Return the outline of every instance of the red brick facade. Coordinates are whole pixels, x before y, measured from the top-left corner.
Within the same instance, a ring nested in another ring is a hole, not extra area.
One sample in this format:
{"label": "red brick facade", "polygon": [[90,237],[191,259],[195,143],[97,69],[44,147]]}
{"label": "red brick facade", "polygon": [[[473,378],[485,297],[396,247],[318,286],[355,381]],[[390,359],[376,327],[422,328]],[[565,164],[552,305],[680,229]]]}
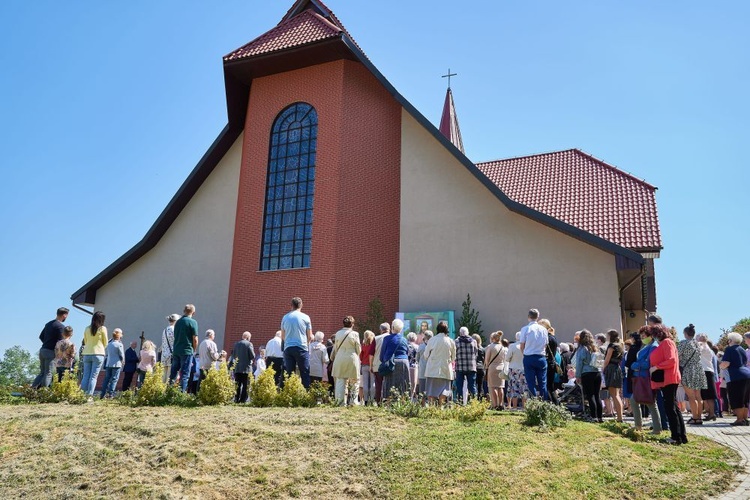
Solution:
{"label": "red brick facade", "polygon": [[[252,332],[255,346],[263,345],[278,330],[281,318],[290,308],[290,299],[297,295],[304,299],[304,311],[311,316],[313,328],[331,335],[341,327],[341,320],[345,315],[364,316],[369,300],[380,294],[387,317],[392,317],[398,307],[399,267],[401,107],[373,76],[359,63],[340,60],[297,70],[255,79],[251,88],[244,137],[224,348],[228,351],[246,329]],[[275,118],[286,106],[297,101],[307,102],[316,108],[318,115],[318,134],[311,263],[307,269],[259,271],[270,129]]]}

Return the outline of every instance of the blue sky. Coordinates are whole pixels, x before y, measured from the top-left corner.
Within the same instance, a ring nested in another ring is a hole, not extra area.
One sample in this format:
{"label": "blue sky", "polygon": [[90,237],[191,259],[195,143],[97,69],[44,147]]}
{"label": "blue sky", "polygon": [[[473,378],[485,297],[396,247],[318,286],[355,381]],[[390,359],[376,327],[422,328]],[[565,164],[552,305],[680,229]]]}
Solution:
{"label": "blue sky", "polygon": [[[665,249],[657,263],[658,308],[667,323],[682,327],[691,322],[715,338],[722,328],[749,314],[747,257],[750,246],[747,154],[750,68],[748,61],[750,4],[746,2],[603,2],[597,1],[475,2],[425,2],[328,0],[331,7],[378,68],[405,97],[434,122],[438,122],[447,82],[439,77],[450,68],[459,74],[452,83],[467,156],[478,161],[577,147],[659,187],[657,198]],[[0,235],[0,312],[4,321],[0,353],[15,343],[36,352],[39,332],[58,306],[71,304],[68,296],[140,240],[227,121],[221,57],[276,25],[293,1],[150,2],[0,2],[0,143],[2,231]],[[79,336],[89,317],[74,311],[69,319]]]}

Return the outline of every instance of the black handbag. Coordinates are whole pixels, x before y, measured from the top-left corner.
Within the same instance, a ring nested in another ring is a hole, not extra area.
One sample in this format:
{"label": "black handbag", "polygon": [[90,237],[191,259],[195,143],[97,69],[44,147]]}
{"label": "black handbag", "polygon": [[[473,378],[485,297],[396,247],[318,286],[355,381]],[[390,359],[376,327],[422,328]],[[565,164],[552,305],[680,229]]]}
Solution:
{"label": "black handbag", "polygon": [[664,382],[665,378],[665,374],[664,370],[660,369],[656,370],[650,374],[651,381],[658,383],[660,383]]}
{"label": "black handbag", "polygon": [[378,372],[381,376],[385,376],[389,375],[395,371],[395,361],[393,355],[391,358],[383,362],[379,365]]}

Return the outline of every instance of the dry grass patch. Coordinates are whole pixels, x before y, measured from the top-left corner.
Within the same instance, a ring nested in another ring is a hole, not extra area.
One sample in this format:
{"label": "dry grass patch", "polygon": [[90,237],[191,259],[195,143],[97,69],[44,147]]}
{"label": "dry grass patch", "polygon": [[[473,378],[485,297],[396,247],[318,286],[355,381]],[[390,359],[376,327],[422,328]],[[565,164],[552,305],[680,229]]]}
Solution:
{"label": "dry grass patch", "polygon": [[255,496],[338,498],[349,497],[418,498],[460,496],[492,498],[704,498],[734,477],[734,453],[706,440],[694,439],[685,447],[673,447],[656,443],[636,443],[596,426],[575,422],[566,428],[543,432],[523,426],[516,415],[492,415],[480,422],[467,424],[451,420],[405,419],[371,408],[257,409],[244,406],[184,408],[165,407],[131,408],[104,403],[83,406],[57,405],[0,406],[0,498],[25,496],[65,498],[92,497],[162,498],[245,498]]}

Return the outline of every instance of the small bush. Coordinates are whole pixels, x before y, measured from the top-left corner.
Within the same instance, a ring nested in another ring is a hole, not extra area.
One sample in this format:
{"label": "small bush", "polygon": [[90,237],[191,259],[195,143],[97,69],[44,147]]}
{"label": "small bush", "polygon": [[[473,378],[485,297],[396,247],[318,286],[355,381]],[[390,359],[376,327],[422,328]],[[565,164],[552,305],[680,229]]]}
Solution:
{"label": "small bush", "polygon": [[530,426],[535,426],[544,428],[551,427],[565,427],[572,418],[570,413],[565,407],[556,405],[537,399],[529,399],[526,403],[524,424]]}
{"label": "small bush", "polygon": [[457,420],[461,422],[475,422],[483,419],[486,414],[486,404],[481,401],[474,399],[465,405],[450,405],[445,407],[433,406],[424,406],[419,402],[412,401],[410,397],[407,395],[392,391],[390,401],[385,407],[388,411],[404,418],[417,418],[443,420]]}
{"label": "small bush", "polygon": [[41,403],[55,403],[57,401],[51,387],[45,387],[33,388],[30,386],[24,386],[21,391],[24,397],[28,402]]}
{"label": "small bush", "polygon": [[181,391],[180,386],[176,383],[167,385],[161,405],[165,405],[185,407],[196,407],[199,403],[198,399],[193,395]]}
{"label": "small bush", "polygon": [[201,382],[197,397],[199,402],[204,405],[224,405],[233,401],[235,390],[235,386],[229,375],[226,362],[222,362],[219,369],[212,367],[208,372],[205,379]]}
{"label": "small bush", "polygon": [[429,408],[423,407],[421,403],[412,401],[408,394],[400,394],[395,389],[391,391],[391,396],[386,408],[393,414],[406,418],[426,417],[431,413]]}
{"label": "small bush", "polygon": [[285,378],[285,382],[283,387],[276,397],[275,406],[282,407],[308,407],[316,404],[311,398],[307,391],[304,387],[299,376],[295,372],[289,376]]}
{"label": "small bush", "polygon": [[315,381],[311,385],[308,391],[309,396],[311,401],[311,404],[328,405],[332,402],[329,390],[330,386],[328,383]]}
{"label": "small bush", "polygon": [[251,382],[250,387],[250,404],[255,407],[270,407],[274,405],[277,397],[277,389],[274,378],[275,374],[274,370],[269,366],[259,377]]}
{"label": "small bush", "polygon": [[146,374],[142,386],[138,389],[134,399],[134,406],[158,406],[162,405],[166,389],[166,385],[162,379],[162,368],[160,363],[157,363],[152,372]]}
{"label": "small bush", "polygon": [[660,438],[654,435],[648,436],[645,432],[636,430],[636,428],[626,423],[621,423],[614,421],[609,421],[602,424],[604,428],[615,434],[620,435],[635,442],[643,442],[649,440],[657,440]]}
{"label": "small bush", "polygon": [[116,399],[116,402],[122,405],[127,406],[136,406],[136,394],[133,388],[126,391],[122,391]]}
{"label": "small bush", "polygon": [[53,376],[52,391],[52,395],[55,402],[67,402],[70,404],[83,404],[88,400],[87,395],[80,389],[74,372],[66,371],[61,381],[57,382],[58,378],[56,374]]}

